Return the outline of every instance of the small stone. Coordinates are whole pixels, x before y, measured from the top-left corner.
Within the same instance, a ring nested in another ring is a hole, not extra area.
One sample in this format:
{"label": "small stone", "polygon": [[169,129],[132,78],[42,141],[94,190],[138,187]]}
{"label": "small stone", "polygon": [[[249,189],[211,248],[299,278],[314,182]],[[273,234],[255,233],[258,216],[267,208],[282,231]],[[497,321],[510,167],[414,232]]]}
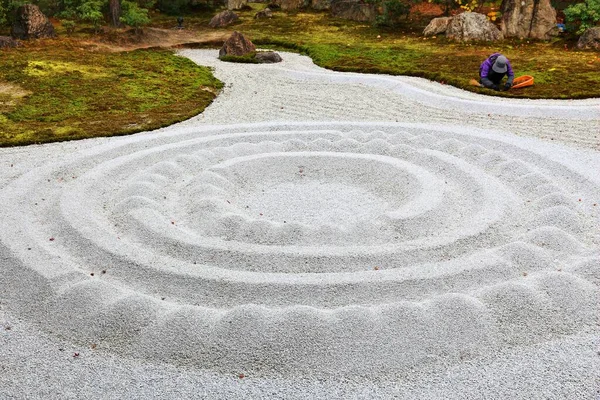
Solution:
{"label": "small stone", "polygon": [[260,52],[256,54],[255,59],[259,61],[261,63],[277,63],[282,61],[281,57],[278,53],[274,52]]}

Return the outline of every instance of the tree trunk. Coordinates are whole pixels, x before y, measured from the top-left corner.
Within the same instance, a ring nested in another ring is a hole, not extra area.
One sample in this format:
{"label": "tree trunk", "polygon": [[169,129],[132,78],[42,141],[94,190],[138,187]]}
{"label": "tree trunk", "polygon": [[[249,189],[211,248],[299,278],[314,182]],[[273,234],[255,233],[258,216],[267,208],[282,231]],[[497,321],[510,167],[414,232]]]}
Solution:
{"label": "tree trunk", "polygon": [[121,26],[120,18],[121,14],[121,9],[120,0],[110,0],[109,3],[110,14],[111,22],[113,26],[117,27]]}

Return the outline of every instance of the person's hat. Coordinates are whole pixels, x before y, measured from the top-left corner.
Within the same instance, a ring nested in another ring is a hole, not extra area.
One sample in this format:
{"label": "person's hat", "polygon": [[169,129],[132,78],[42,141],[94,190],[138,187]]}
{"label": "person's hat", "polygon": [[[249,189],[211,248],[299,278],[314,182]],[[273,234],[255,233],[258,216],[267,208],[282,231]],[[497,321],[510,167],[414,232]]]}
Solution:
{"label": "person's hat", "polygon": [[493,71],[497,73],[506,73],[507,71],[507,59],[505,56],[501,55],[499,56],[498,56],[496,60],[492,66]]}

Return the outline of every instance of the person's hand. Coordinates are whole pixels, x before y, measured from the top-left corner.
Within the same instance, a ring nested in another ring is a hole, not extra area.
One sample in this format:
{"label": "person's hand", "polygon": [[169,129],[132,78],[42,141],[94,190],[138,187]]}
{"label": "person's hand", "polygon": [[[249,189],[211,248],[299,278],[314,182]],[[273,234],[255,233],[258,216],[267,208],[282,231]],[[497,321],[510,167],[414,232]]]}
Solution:
{"label": "person's hand", "polygon": [[504,84],[504,89],[505,91],[509,90],[512,86],[512,84],[508,82]]}
{"label": "person's hand", "polygon": [[496,91],[500,90],[499,89],[499,86],[495,84],[491,86],[491,88]]}

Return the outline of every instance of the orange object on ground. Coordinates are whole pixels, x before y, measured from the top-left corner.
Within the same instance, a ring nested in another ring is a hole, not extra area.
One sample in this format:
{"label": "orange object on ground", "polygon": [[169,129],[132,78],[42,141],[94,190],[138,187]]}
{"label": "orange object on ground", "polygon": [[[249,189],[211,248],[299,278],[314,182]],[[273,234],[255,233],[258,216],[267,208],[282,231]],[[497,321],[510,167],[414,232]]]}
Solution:
{"label": "orange object on ground", "polygon": [[513,84],[511,88],[512,89],[521,88],[531,86],[534,84],[534,76],[525,75],[516,78],[513,80]]}

